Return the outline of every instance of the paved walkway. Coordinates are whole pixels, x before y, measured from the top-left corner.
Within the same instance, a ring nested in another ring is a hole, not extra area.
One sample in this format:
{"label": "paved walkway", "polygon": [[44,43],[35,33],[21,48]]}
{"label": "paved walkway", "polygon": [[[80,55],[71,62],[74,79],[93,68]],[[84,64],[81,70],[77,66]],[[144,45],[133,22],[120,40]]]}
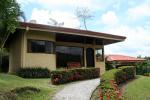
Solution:
{"label": "paved walkway", "polygon": [[68,85],[63,89],[56,94],[53,98],[53,100],[90,100],[90,98],[92,94],[92,93],[99,84],[100,83],[100,79],[91,79],[93,80],[88,80],[74,83],[70,85]]}

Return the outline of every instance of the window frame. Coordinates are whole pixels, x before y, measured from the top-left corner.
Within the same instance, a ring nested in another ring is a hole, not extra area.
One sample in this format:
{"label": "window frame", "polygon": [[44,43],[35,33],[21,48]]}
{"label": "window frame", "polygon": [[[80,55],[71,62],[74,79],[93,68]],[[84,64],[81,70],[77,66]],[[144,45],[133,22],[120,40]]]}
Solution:
{"label": "window frame", "polygon": [[[55,42],[53,41],[44,40],[34,39],[27,39],[27,53],[36,53],[49,54],[55,54]],[[31,42],[34,41],[43,41],[45,44],[45,52],[32,52],[31,47]],[[52,43],[52,48],[50,52],[46,52],[46,45],[47,43],[45,42],[49,42]]]}

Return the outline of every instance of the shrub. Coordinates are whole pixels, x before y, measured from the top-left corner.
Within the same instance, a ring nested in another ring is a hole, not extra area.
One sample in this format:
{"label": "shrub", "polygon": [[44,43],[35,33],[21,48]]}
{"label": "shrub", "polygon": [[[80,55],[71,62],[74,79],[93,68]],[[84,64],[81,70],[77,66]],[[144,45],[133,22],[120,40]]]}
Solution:
{"label": "shrub", "polygon": [[32,87],[27,86],[25,87],[18,87],[12,90],[6,91],[0,91],[0,100],[17,100],[17,96],[23,94],[33,94],[41,92],[40,91],[40,89]]}
{"label": "shrub", "polygon": [[13,93],[9,91],[10,92],[0,91],[0,100],[16,100],[16,95]]}
{"label": "shrub", "polygon": [[150,73],[144,73],[144,76],[150,76]]}
{"label": "shrub", "polygon": [[113,64],[110,63],[106,61],[105,64],[106,71],[107,70],[109,70],[114,69]]}
{"label": "shrub", "polygon": [[115,74],[115,81],[116,81],[118,85],[127,81],[130,79],[132,79],[136,76],[135,75],[136,70],[134,66],[123,66],[122,68],[121,66]]}
{"label": "shrub", "polygon": [[29,93],[39,93],[40,91],[40,89],[32,87],[26,86],[27,87],[22,87],[16,88],[12,90],[11,91],[11,92],[16,94]]}
{"label": "shrub", "polygon": [[98,68],[79,68],[77,69],[62,70],[60,70],[52,71],[51,74],[51,78],[52,84],[56,84],[54,85],[58,84],[62,84],[74,81],[83,80],[87,79],[98,78],[100,74],[100,69]]}
{"label": "shrub", "polygon": [[25,78],[50,78],[50,71],[46,68],[42,68],[38,67],[36,68],[22,68],[17,72],[18,76]]}
{"label": "shrub", "polygon": [[136,68],[133,66],[125,66],[120,68],[126,73],[126,78],[127,80],[132,79],[135,77],[136,72]]}
{"label": "shrub", "polygon": [[136,74],[140,75],[144,75],[144,73],[150,73],[150,60],[145,60],[147,61],[137,63],[136,66]]}
{"label": "shrub", "polygon": [[126,82],[126,72],[122,71],[124,70],[118,69],[114,75],[115,76],[115,80],[118,85],[122,83]]}

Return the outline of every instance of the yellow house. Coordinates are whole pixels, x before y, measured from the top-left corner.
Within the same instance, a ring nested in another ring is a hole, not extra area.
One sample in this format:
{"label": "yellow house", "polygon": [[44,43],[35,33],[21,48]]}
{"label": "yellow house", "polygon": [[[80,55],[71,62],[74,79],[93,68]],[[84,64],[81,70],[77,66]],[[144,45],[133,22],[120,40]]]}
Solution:
{"label": "yellow house", "polygon": [[70,28],[58,27],[51,26],[32,23],[28,23],[20,22],[20,26],[17,28],[15,33],[10,35],[7,40],[5,44],[5,45],[9,50],[9,72],[11,73],[15,73],[19,68],[24,67],[22,68],[29,67],[45,67],[51,70],[55,70],[58,68],[63,68],[67,67],[69,63],[73,62],[78,64],[83,67],[93,67],[100,68],[101,74],[105,71],[104,50],[104,45],[106,45],[118,42],[124,41],[126,37],[108,34],[99,32],[95,32],[87,30],[74,29]]}

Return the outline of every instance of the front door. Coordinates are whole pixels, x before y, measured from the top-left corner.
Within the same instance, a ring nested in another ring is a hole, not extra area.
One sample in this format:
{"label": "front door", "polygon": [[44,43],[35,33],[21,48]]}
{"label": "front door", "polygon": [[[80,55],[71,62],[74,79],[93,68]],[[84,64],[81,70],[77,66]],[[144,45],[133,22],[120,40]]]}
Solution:
{"label": "front door", "polygon": [[94,67],[95,66],[94,59],[94,49],[92,48],[87,48],[86,51],[86,57],[87,67]]}

